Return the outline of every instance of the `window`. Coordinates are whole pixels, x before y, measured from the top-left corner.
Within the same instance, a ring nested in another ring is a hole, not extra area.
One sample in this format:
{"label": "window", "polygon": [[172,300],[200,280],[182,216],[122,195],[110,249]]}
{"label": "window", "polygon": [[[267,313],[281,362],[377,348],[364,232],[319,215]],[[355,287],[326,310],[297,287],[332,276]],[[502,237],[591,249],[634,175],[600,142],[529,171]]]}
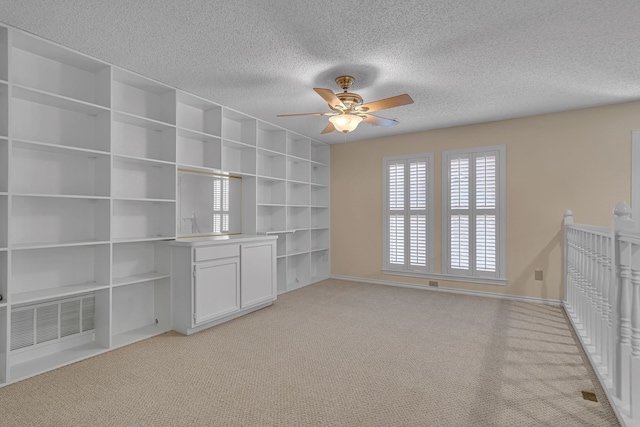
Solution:
{"label": "window", "polygon": [[447,151],[443,152],[443,191],[442,195],[443,207],[443,273],[450,275],[502,279],[506,278],[505,259],[505,211],[506,195],[505,172],[505,145],[463,150]]}
{"label": "window", "polygon": [[423,153],[415,155],[387,157],[383,160],[384,168],[384,257],[383,264],[385,270],[423,272],[431,271],[433,262],[433,153]]}

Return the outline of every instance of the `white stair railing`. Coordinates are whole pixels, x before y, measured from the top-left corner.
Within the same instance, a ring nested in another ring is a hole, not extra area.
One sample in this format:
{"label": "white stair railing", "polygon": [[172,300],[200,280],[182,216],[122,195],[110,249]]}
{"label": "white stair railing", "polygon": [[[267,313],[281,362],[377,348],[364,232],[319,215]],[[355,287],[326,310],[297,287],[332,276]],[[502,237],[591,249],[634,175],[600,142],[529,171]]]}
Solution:
{"label": "white stair railing", "polygon": [[611,227],[600,227],[574,223],[572,211],[567,210],[564,220],[564,302],[565,309],[615,410],[623,424],[629,426],[640,426],[640,232],[635,231],[630,208],[622,201],[614,207],[615,218]]}
{"label": "white stair railing", "polygon": [[608,283],[605,279],[610,273],[609,250],[611,239],[611,230],[605,227],[598,227],[573,223],[571,211],[567,211],[565,215],[565,297],[564,304],[567,311],[573,321],[577,331],[589,348],[590,352],[600,363],[608,361],[607,349],[609,326],[609,290]]}

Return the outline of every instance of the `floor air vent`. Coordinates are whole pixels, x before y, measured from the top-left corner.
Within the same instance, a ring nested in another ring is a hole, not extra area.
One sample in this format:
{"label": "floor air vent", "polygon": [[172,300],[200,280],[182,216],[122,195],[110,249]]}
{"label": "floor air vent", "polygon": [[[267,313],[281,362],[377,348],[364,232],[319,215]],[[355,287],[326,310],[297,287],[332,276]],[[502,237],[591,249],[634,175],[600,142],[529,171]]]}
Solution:
{"label": "floor air vent", "polygon": [[95,300],[93,295],[85,295],[71,298],[15,308],[11,312],[11,351],[37,346],[41,344],[55,341],[63,338],[94,330]]}

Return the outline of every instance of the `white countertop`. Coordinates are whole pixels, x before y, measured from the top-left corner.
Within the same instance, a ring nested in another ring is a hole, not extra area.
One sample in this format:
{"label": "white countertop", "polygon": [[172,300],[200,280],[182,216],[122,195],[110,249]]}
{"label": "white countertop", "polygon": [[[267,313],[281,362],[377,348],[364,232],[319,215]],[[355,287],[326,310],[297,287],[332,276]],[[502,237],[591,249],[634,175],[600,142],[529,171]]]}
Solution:
{"label": "white countertop", "polygon": [[230,235],[210,236],[200,237],[180,238],[168,243],[174,246],[199,246],[234,243],[245,243],[247,242],[277,240],[277,236],[269,235],[258,235],[239,234],[235,235]]}

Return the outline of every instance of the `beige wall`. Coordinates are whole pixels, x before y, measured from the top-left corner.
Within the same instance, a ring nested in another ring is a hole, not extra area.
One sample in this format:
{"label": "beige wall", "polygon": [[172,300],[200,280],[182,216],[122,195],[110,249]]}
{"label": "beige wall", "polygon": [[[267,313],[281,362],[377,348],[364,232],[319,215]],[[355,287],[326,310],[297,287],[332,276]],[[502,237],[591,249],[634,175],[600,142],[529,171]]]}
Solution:
{"label": "beige wall", "polygon": [[[441,151],[446,150],[500,144],[507,144],[507,286],[442,281],[438,282],[440,287],[454,288],[558,300],[562,298],[562,219],[566,209],[573,209],[575,222],[609,226],[612,217],[612,208],[619,200],[630,201],[631,159],[631,130],[640,128],[640,101],[544,115],[338,144],[331,145],[331,272],[335,275],[426,285],[428,280],[382,274],[382,158],[386,156],[433,151],[435,155],[435,247],[437,254],[436,271],[441,272]],[[544,270],[544,281],[533,281],[536,268]]]}

